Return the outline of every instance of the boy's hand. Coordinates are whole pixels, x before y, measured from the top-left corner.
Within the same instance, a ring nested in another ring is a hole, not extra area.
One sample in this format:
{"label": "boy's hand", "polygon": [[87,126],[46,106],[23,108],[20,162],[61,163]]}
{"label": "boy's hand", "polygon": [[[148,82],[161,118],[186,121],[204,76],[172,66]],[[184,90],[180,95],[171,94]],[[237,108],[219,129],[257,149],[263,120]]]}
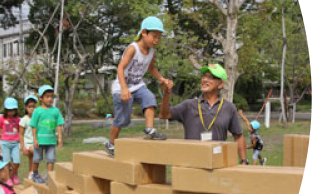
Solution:
{"label": "boy's hand", "polygon": [[238,111],[238,115],[241,116],[243,115],[242,110],[243,109],[239,109]]}
{"label": "boy's hand", "polygon": [[62,148],[63,144],[63,143],[62,139],[58,139],[58,148]]}
{"label": "boy's hand", "polygon": [[131,97],[132,99],[132,96],[129,90],[127,89],[122,89],[121,92],[120,98],[123,100],[121,101],[128,102]]}
{"label": "boy's hand", "polygon": [[34,148],[38,149],[39,147],[38,140],[36,138],[34,141]]}
{"label": "boy's hand", "polygon": [[173,86],[173,81],[169,79],[163,78],[160,79],[160,84],[162,85],[166,85],[169,91],[170,90],[171,90]]}

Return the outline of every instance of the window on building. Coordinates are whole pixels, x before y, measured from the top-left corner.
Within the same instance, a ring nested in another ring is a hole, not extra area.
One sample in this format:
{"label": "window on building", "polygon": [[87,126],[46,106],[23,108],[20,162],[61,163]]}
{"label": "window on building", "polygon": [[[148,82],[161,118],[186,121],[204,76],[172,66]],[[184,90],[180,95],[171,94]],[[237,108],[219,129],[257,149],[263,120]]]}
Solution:
{"label": "window on building", "polygon": [[6,58],[7,56],[7,44],[3,44],[3,58]]}
{"label": "window on building", "polygon": [[9,47],[10,51],[10,56],[13,56],[14,55],[13,50],[13,43],[8,44],[10,45],[10,49]]}
{"label": "window on building", "polygon": [[20,46],[18,41],[14,43],[16,43],[16,54],[19,55],[20,55]]}

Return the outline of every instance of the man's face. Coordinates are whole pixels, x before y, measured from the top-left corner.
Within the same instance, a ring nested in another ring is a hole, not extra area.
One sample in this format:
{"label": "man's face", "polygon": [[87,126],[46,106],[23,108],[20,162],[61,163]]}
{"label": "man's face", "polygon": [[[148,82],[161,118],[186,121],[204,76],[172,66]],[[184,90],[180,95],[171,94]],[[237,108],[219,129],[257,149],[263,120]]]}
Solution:
{"label": "man's face", "polygon": [[222,89],[222,88],[224,84],[221,79],[214,77],[209,71],[202,75],[201,82],[201,89],[202,93],[219,93],[219,90]]}

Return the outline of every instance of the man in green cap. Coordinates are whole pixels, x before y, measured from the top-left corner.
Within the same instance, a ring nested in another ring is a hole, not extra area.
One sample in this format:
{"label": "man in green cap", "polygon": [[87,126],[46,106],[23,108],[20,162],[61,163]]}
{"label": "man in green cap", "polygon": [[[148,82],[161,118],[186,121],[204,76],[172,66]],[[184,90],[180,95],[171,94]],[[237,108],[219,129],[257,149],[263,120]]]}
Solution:
{"label": "man in green cap", "polygon": [[233,136],[238,145],[239,156],[242,164],[248,164],[248,161],[246,157],[246,148],[245,139],[242,133],[242,129],[241,124],[238,118],[237,110],[234,104],[220,97],[220,91],[228,78],[225,69],[218,64],[209,64],[208,66],[204,66],[201,70],[202,77],[201,78],[201,89],[202,93],[198,99],[188,99],[173,107],[169,107],[169,98],[172,90],[166,87],[162,87],[165,91],[161,107],[159,118],[164,119],[177,120],[183,124],[185,132],[185,139],[195,139],[205,141],[209,141],[213,140],[220,141],[226,141],[228,130]]}

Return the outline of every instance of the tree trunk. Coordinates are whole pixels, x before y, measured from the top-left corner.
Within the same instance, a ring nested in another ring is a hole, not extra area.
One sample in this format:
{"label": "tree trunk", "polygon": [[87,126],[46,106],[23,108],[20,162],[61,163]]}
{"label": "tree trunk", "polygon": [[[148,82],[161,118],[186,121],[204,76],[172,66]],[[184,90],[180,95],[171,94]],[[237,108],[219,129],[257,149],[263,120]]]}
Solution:
{"label": "tree trunk", "polygon": [[227,30],[226,39],[222,42],[224,53],[225,59],[224,57],[225,68],[228,75],[228,80],[225,85],[224,89],[222,93],[222,97],[229,100],[231,102],[233,102],[234,87],[237,80],[240,74],[239,73],[237,69],[238,61],[238,57],[236,45],[236,32],[238,23],[237,12],[238,11],[234,11],[232,3],[228,5],[231,6],[228,10],[227,21]]}
{"label": "tree trunk", "polygon": [[286,33],[285,22],[284,11],[284,7],[282,3],[282,20],[283,38],[283,50],[282,59],[281,76],[281,86],[280,97],[281,101],[282,117],[282,121],[284,122],[284,126],[286,129],[287,125],[287,121],[285,109],[284,96],[284,84],[285,66],[286,53],[287,47],[287,42]]}

